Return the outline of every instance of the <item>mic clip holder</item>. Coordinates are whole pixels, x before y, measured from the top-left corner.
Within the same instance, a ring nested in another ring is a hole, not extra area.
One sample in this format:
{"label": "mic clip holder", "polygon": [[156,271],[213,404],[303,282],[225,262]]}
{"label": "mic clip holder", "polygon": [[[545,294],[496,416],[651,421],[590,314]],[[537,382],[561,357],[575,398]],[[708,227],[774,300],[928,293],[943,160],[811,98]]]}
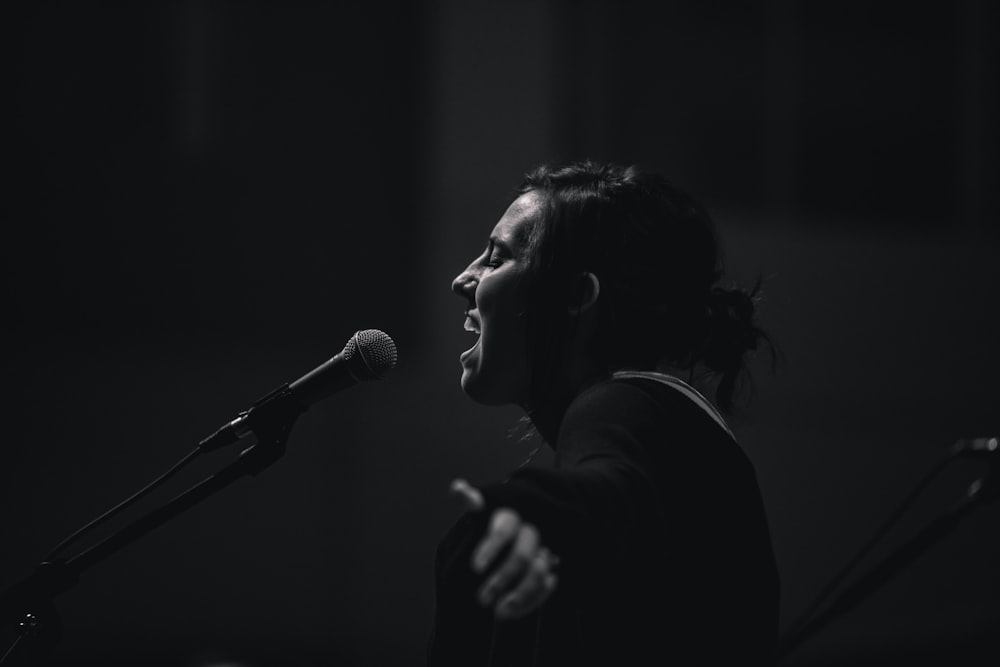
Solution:
{"label": "mic clip holder", "polygon": [[259,399],[247,410],[240,412],[238,416],[198,443],[198,449],[202,452],[212,451],[237,442],[251,432],[258,436],[258,440],[263,441],[279,433],[281,429],[288,430],[297,417],[309,408],[293,396],[289,383],[285,383]]}
{"label": "mic clip holder", "polygon": [[241,451],[239,460],[244,469],[251,474],[256,475],[270,465],[284,454],[287,440],[294,422],[308,408],[292,395],[289,383],[285,383],[255,402],[253,406],[228,425],[239,424],[233,427],[237,439],[252,431],[258,442]]}

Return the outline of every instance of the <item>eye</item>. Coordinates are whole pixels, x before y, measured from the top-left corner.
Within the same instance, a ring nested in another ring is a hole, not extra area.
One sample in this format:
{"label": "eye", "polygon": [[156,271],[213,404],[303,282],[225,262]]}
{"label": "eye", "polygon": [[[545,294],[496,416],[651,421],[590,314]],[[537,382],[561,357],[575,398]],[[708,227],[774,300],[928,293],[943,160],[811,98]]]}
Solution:
{"label": "eye", "polygon": [[487,257],[487,266],[494,268],[499,267],[503,262],[502,251],[491,241],[489,244],[486,255]]}

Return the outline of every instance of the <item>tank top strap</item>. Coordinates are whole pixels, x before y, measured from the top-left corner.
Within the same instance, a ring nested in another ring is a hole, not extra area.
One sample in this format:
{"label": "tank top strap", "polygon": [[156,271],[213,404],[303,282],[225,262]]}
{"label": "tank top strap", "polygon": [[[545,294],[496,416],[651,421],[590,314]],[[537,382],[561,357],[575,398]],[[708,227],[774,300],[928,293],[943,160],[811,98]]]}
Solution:
{"label": "tank top strap", "polygon": [[699,392],[693,387],[677,377],[664,373],[649,371],[637,371],[628,370],[614,372],[612,377],[620,379],[642,378],[652,380],[668,386],[678,391],[696,404],[705,412],[725,431],[735,440],[735,436],[716,407],[712,404]]}

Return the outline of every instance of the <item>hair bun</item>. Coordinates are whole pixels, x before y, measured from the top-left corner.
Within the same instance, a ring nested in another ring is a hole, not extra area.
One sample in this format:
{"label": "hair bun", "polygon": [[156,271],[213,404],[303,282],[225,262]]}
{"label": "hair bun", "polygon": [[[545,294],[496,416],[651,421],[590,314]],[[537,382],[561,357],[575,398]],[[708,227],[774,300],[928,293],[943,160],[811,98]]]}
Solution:
{"label": "hair bun", "polygon": [[756,305],[753,294],[742,289],[714,287],[710,292],[707,306],[711,327],[727,334],[724,338],[728,339],[730,345],[747,351],[756,349],[758,341],[758,331],[754,325],[756,310]]}
{"label": "hair bun", "polygon": [[713,287],[709,292],[706,305],[708,333],[705,345],[701,355],[702,361],[711,369],[724,375],[716,395],[728,410],[729,402],[737,381],[743,374],[746,354],[757,349],[761,341],[768,341],[766,333],[755,324],[759,283],[750,291],[738,288]]}

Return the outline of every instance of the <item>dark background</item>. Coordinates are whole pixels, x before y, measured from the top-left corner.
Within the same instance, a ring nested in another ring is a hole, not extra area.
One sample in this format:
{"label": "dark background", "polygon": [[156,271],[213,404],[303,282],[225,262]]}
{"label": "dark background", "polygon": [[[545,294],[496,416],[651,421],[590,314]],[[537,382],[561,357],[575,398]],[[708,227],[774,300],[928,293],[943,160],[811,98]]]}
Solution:
{"label": "dark background", "polygon": [[[1000,433],[997,333],[997,8],[986,0],[947,2],[506,2],[256,3],[190,0],[169,3],[11,3],[3,10],[7,56],[3,251],[4,411],[0,587],[22,579],[60,539],[150,481],[255,399],[335,354],[358,328],[387,330],[399,346],[400,364],[385,382],[354,388],[314,407],[297,422],[286,457],[257,477],[244,479],[86,572],[56,603],[65,627],[52,664],[242,665],[420,665],[431,619],[433,549],[459,509],[446,492],[452,477],[491,480],[521,462],[534,446],[511,435],[520,414],[512,408],[486,409],[465,399],[458,385],[464,305],[449,293],[449,281],[480,249],[523,172],[542,160],[587,156],[652,166],[691,190],[714,210],[732,277],[746,283],[765,277],[762,321],[783,348],[784,362],[774,376],[755,361],[755,393],[731,422],[758,469],[782,575],[785,624],[794,618],[958,437]],[[995,651],[1000,608],[1000,507],[989,504],[853,611],[788,657],[787,665],[951,664]],[[959,499],[984,467],[961,462],[931,485],[874,556],[884,555]],[[197,462],[142,506],[152,508],[233,459],[224,450]]]}

